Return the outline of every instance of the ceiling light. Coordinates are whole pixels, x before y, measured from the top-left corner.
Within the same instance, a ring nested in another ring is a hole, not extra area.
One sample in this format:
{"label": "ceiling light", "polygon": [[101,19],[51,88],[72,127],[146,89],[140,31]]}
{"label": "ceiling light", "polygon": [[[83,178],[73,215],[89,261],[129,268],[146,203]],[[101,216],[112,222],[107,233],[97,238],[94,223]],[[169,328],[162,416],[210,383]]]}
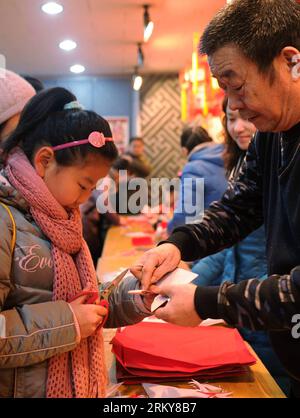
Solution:
{"label": "ceiling light", "polygon": [[63,41],[59,44],[59,46],[60,48],[66,51],[70,51],[76,48],[77,46],[76,42],[75,42],[71,40],[65,40]]}
{"label": "ceiling light", "polygon": [[148,42],[153,32],[154,27],[154,23],[151,21],[148,9],[149,9],[149,5],[144,5],[144,42]]}
{"label": "ceiling light", "polygon": [[70,67],[70,71],[76,74],[79,74],[84,72],[85,71],[85,67],[83,65],[77,64],[75,65],[74,65]]}
{"label": "ceiling light", "polygon": [[49,3],[45,3],[42,7],[43,12],[44,12],[51,15],[55,15],[61,13],[63,10],[63,6],[57,3],[53,2],[47,2]]}

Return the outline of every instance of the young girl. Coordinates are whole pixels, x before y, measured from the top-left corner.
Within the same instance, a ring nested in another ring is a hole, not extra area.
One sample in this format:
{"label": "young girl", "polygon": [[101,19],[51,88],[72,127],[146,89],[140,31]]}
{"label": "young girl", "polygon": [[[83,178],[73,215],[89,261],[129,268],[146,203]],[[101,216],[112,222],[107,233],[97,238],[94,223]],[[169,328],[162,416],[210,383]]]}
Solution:
{"label": "young girl", "polygon": [[[0,397],[105,397],[106,376],[101,325],[108,312],[105,308],[96,304],[85,304],[85,296],[68,302],[84,289],[97,290],[96,276],[91,258],[82,234],[79,205],[88,199],[99,178],[106,176],[117,154],[108,123],[94,112],[82,110],[74,95],[62,88],[54,88],[40,93],[31,99],[23,111],[17,128],[3,145],[5,164],[0,180],[0,228],[1,232],[0,249]],[[111,296],[106,327],[115,327],[138,322],[150,313],[140,296],[128,296],[128,290],[139,288],[138,280],[129,278],[122,282]],[[16,242],[14,246],[14,234],[16,230]]]}

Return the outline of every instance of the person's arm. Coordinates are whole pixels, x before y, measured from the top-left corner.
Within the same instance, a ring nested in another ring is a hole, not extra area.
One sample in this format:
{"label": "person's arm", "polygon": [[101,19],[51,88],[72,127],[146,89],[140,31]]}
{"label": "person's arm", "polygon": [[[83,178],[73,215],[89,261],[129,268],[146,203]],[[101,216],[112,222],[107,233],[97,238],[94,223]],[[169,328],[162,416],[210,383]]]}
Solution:
{"label": "person's arm", "polygon": [[244,327],[254,330],[276,330],[291,329],[294,324],[292,320],[293,316],[300,313],[300,265],[292,270],[290,274],[284,275],[273,275],[264,280],[254,279],[243,281],[237,284],[233,284],[229,282],[225,282],[218,288],[210,288],[197,287],[195,294],[195,305],[198,315],[203,319],[208,317],[215,318],[222,318],[228,323],[237,326]]}
{"label": "person's arm", "polygon": [[109,223],[110,224],[116,226],[120,226],[121,224],[121,219],[119,214],[115,213],[109,213],[109,212],[102,215],[105,217]]}
{"label": "person's arm", "polygon": [[273,275],[262,281],[257,279],[244,280],[237,284],[225,282],[219,287],[208,287],[196,286],[192,284],[174,287],[161,285],[160,292],[170,297],[168,304],[163,308],[157,310],[155,314],[160,319],[182,326],[196,326],[203,320],[208,318],[223,319],[230,325],[247,328],[251,330],[267,330],[272,331],[293,329],[297,317],[299,323],[300,301],[300,265],[292,270],[289,275]]}
{"label": "person's arm", "polygon": [[63,301],[41,303],[39,304],[17,306],[12,309],[4,309],[6,300],[8,296],[12,286],[10,275],[10,271],[12,260],[11,250],[10,246],[12,233],[5,220],[0,218],[1,241],[0,244],[0,368],[9,368],[22,367],[41,362],[50,357],[74,349],[77,344],[77,332],[74,317],[72,311],[67,303]]}
{"label": "person's arm", "polygon": [[177,267],[181,258],[185,261],[193,261],[217,252],[234,244],[262,225],[263,221],[262,177],[256,149],[258,140],[254,138],[249,147],[246,160],[236,181],[229,183],[228,188],[219,202],[214,202],[205,213],[202,222],[183,226],[176,228],[170,237],[165,241],[159,243],[157,247],[146,252],[131,268],[132,273],[141,280],[143,288],[147,289],[164,275]]}
{"label": "person's arm", "polygon": [[139,295],[134,295],[128,294],[128,290],[133,290],[140,289],[140,282],[133,277],[127,277],[121,282],[112,293],[109,299],[109,313],[108,318],[105,324],[105,328],[114,328],[127,325],[131,325],[139,322],[152,314],[150,310],[150,303],[146,303],[147,299],[142,297]]}
{"label": "person's arm", "polygon": [[250,233],[263,224],[262,195],[262,178],[257,155],[257,139],[254,139],[250,144],[245,162],[238,177],[235,182],[230,182],[226,191],[220,201],[212,203],[206,212],[201,222],[176,228],[171,236],[165,242],[173,244],[180,250],[183,261],[191,261],[199,259],[231,246],[244,238]]}
{"label": "person's arm", "polygon": [[153,169],[152,165],[151,164],[145,155],[142,155],[139,160],[140,160],[144,167],[144,169],[148,171],[147,178],[150,175]]}

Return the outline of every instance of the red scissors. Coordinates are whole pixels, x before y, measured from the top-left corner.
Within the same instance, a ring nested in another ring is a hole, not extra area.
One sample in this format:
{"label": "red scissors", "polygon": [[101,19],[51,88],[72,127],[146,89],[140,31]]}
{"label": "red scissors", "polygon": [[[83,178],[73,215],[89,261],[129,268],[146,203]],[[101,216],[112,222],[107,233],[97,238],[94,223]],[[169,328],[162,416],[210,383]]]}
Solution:
{"label": "red scissors", "polygon": [[108,312],[102,323],[101,322],[100,327],[104,326],[107,320],[109,312],[109,298],[111,294],[114,290],[124,278],[128,271],[128,269],[127,269],[122,272],[113,280],[106,286],[102,284],[101,283],[100,290],[100,306],[102,306],[106,308]]}
{"label": "red scissors", "polygon": [[99,292],[94,290],[86,290],[82,291],[71,298],[70,298],[68,302],[72,302],[78,298],[82,296],[87,296],[87,297],[84,303],[87,304],[94,304],[99,297]]}
{"label": "red scissors", "polygon": [[[99,299],[101,300],[99,305],[105,307],[109,311],[109,300],[108,302],[109,297],[113,291],[119,284],[125,276],[129,269],[125,269],[127,270],[121,272],[117,277],[106,286],[102,284],[100,286],[100,292],[93,290],[84,290],[79,293],[70,299],[68,302],[72,302],[78,298],[82,296],[87,296],[87,297],[84,303],[87,304],[93,304]],[[100,327],[103,327],[108,317],[108,311],[107,314],[103,321],[100,325]]]}

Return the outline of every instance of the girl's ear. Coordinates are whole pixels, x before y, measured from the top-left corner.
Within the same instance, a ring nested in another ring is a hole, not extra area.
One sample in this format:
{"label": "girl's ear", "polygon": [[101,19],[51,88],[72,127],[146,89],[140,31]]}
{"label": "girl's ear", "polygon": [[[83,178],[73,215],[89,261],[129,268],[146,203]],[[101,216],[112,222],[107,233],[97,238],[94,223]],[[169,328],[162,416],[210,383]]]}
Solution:
{"label": "girl's ear", "polygon": [[47,170],[53,163],[55,161],[54,152],[51,147],[45,146],[44,146],[37,151],[34,157],[33,164],[36,171],[38,175],[42,178],[44,178]]}

